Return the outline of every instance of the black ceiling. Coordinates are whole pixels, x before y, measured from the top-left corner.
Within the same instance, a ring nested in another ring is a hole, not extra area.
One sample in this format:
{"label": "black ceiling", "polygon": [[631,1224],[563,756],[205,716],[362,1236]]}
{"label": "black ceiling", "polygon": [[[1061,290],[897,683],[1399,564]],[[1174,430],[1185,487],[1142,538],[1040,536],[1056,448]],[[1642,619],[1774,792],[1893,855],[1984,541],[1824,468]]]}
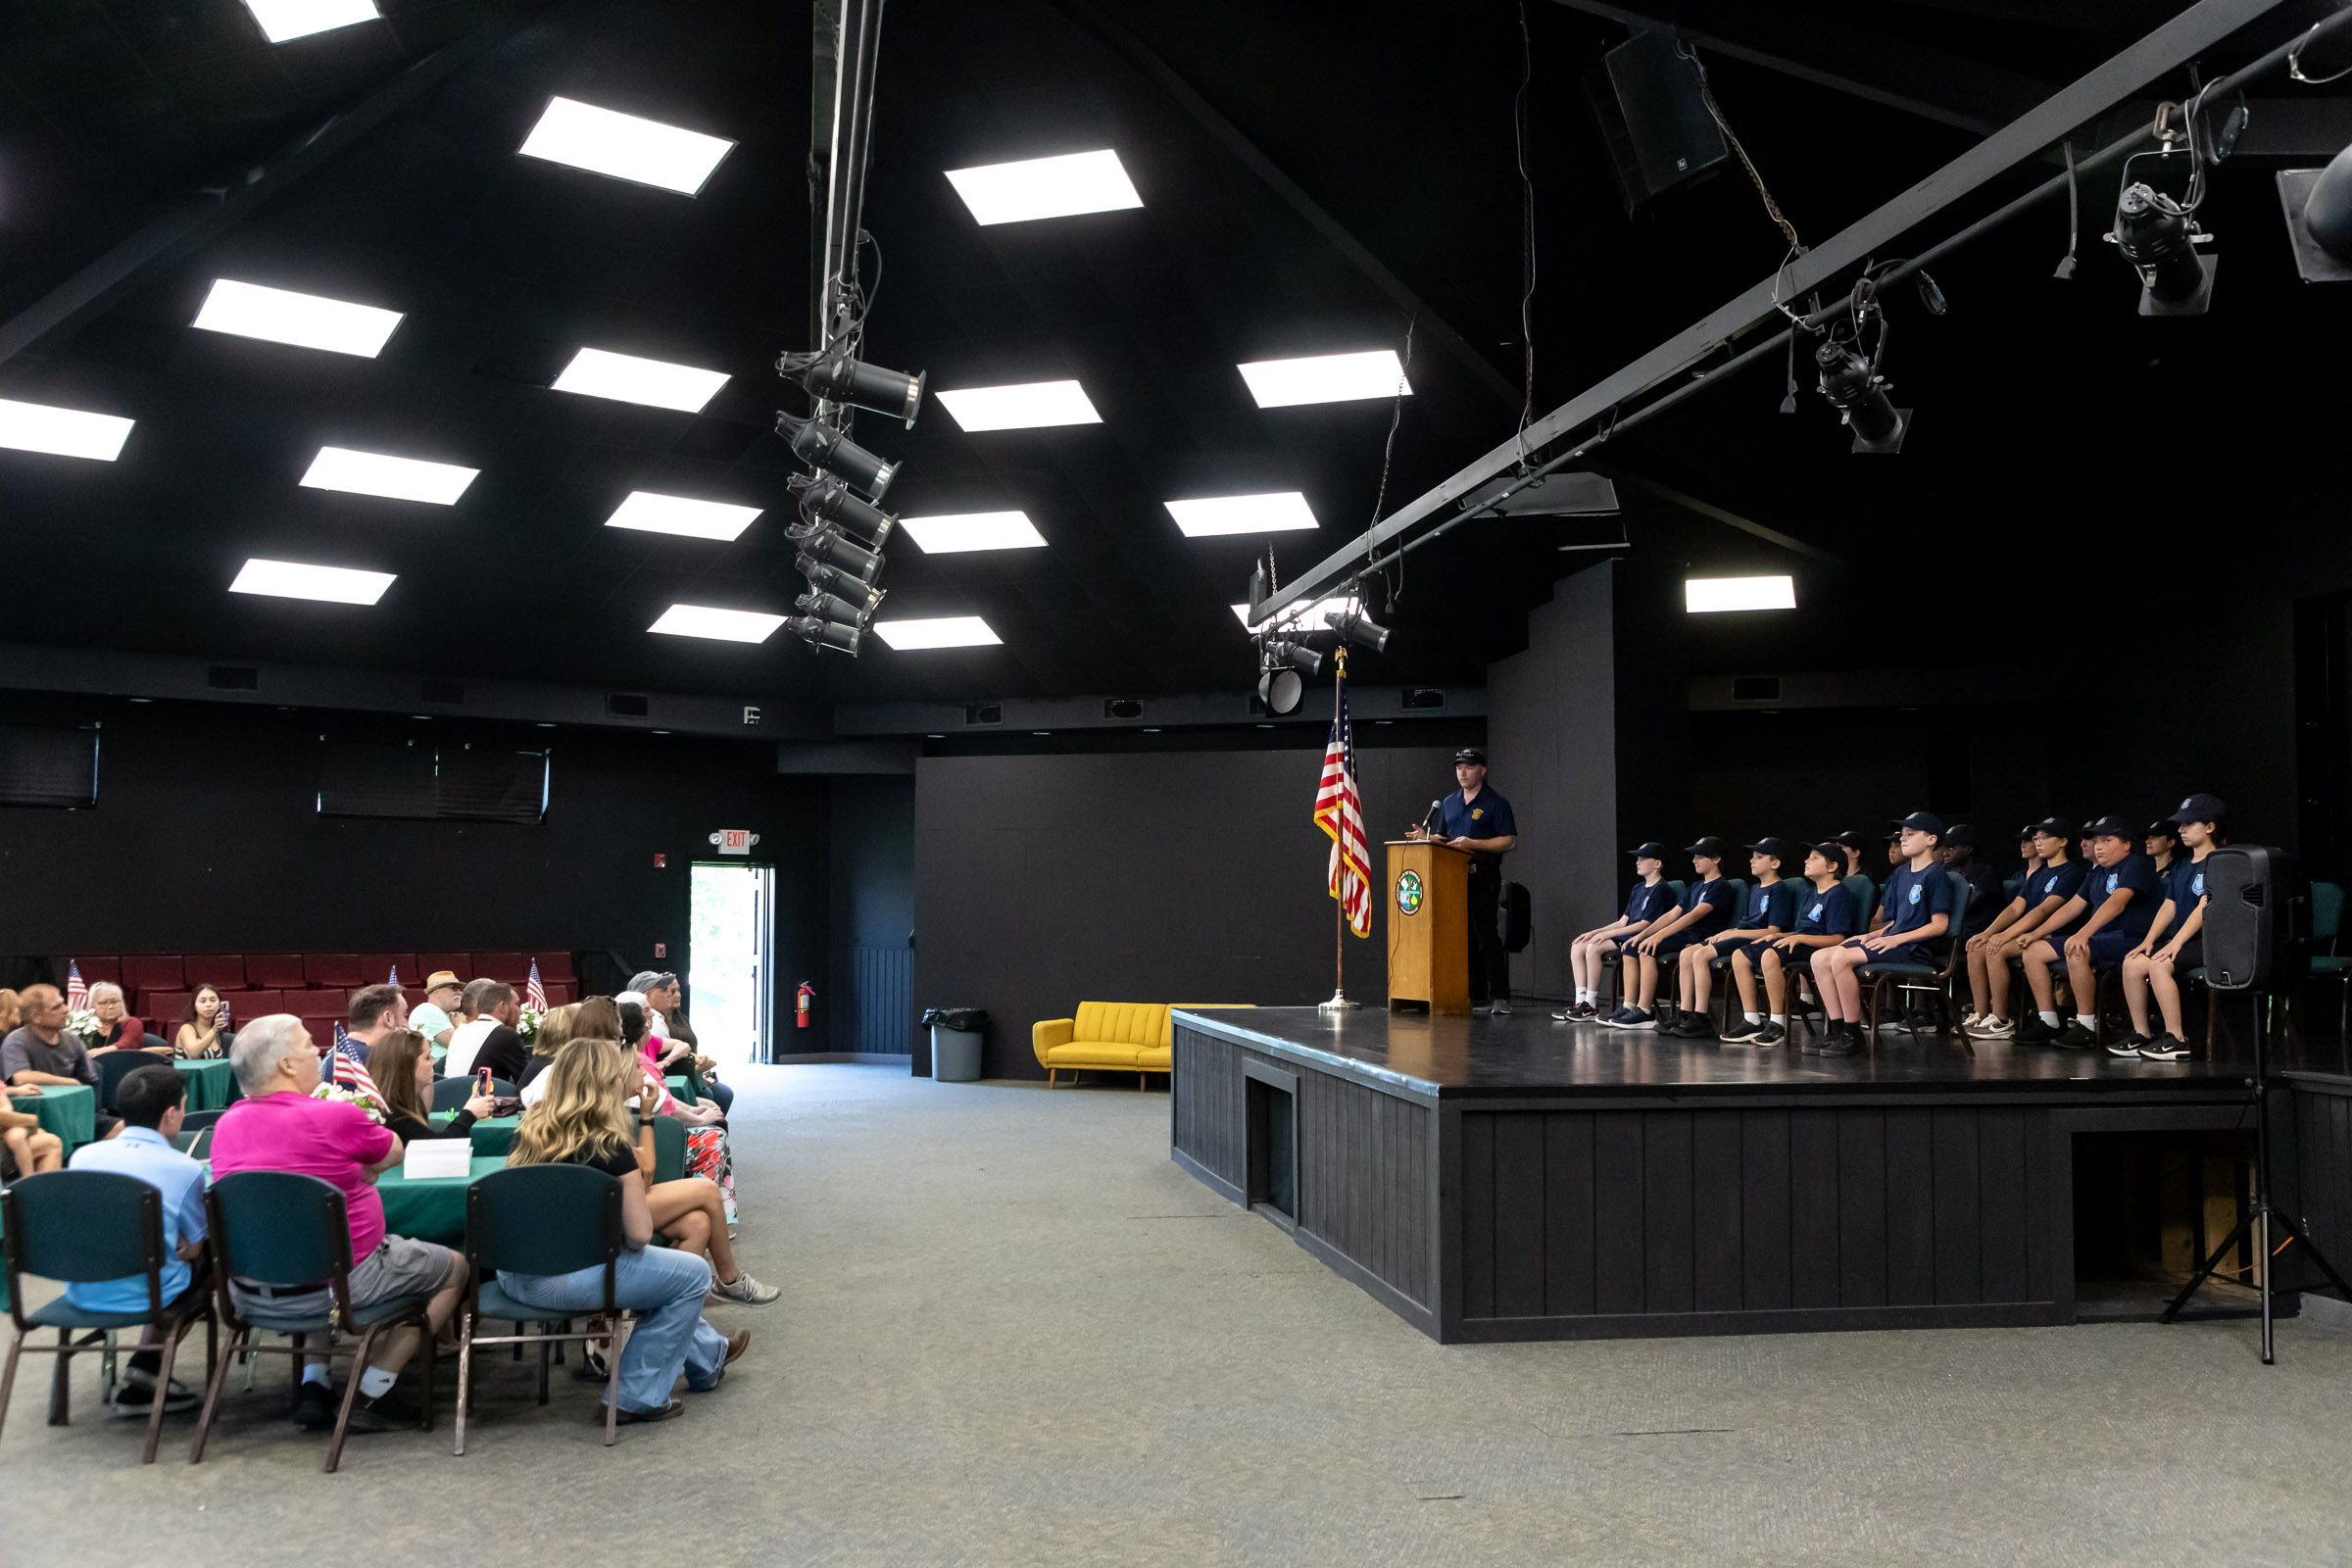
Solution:
{"label": "black ceiling", "polygon": [[[881,253],[868,354],[947,387],[1077,377],[1103,415],[1100,426],[965,435],[934,405],[911,434],[868,415],[859,437],[906,465],[890,504],[909,514],[1026,509],[1049,549],[935,558],[894,543],[885,615],[984,614],[1004,648],[819,658],[784,633],[757,648],[647,635],[672,600],[784,612],[802,585],[780,532],[792,459],[766,425],[786,397],[766,366],[808,336],[809,20],[804,4],[380,2],[386,20],[271,47],[236,0],[55,0],[0,44],[0,321],[26,308],[191,188],[231,188],[291,136],[447,44],[520,20],[509,37],[193,255],[155,270],[88,322],[0,366],[0,396],[134,416],[139,425],[113,466],[0,451],[0,513],[13,578],[5,640],[681,690],[865,700],[1236,689],[1250,677],[1247,640],[1231,612],[1261,541],[1184,539],[1158,503],[1189,494],[1303,489],[1324,526],[1273,540],[1286,571],[1311,564],[1373,516],[1391,410],[1378,402],[1258,411],[1232,368],[1245,360],[1404,344],[1406,313],[1161,86],[1052,0],[898,0],[885,18],[867,226]],[[2225,168],[2207,215],[2228,260],[2211,317],[2140,321],[2130,276],[2099,240],[2116,182],[2085,183],[2082,276],[2054,283],[2065,211],[2050,206],[1936,269],[1953,310],[1939,320],[1898,297],[1888,367],[1920,422],[1899,459],[1854,459],[1817,396],[1784,418],[1778,368],[1756,369],[1608,446],[1611,464],[1835,553],[1824,564],[1626,485],[1635,548],[1710,567],[1796,569],[1802,593],[1852,603],[1855,617],[1704,629],[1723,656],[1778,635],[1786,662],[1935,659],[1942,646],[1871,645],[1872,605],[1960,564],[1985,580],[1992,636],[2026,562],[2056,527],[2073,550],[2164,547],[2200,508],[2291,511],[2298,476],[2247,477],[2239,458],[2325,437],[2336,409],[2307,354],[2352,323],[2352,298],[2295,282],[2270,183],[2269,165]],[[1387,496],[1390,509],[1509,435],[1518,416],[1520,262],[1510,101],[1521,72],[1516,5],[1135,0],[1105,9],[1425,301]],[[1582,91],[1618,24],[1535,0],[1531,167],[1538,192],[1537,409],[1540,414],[1769,271],[1783,245],[1736,166],[1627,217]],[[1970,145],[1968,133],[1740,60],[1712,59],[1717,94],[1803,236],[1823,238]],[[1591,530],[1533,521],[1470,524],[1410,558],[1380,680],[1468,681],[1522,640],[1521,611],[1584,559],[1554,547]],[[2059,81],[2175,9],[2124,0],[2070,8],[2061,27],[2028,5],[1813,3],[1809,15]],[[514,156],[553,93],[734,138],[739,144],[694,199]],[[982,229],[941,177],[944,169],[1112,145],[1143,194],[1143,210]],[[187,329],[211,279],[227,275],[408,312],[382,357],[365,361]],[[552,393],[545,382],[584,344],[728,370],[734,378],[699,417]],[[461,462],[484,471],[447,510],[300,489],[295,481],[325,443]],[[397,570],[401,579],[374,609],[250,599],[223,591],[247,555]],[[770,508],[734,545],[606,530],[603,517],[639,487]],[[2048,173],[2036,163],[1931,227],[1931,240]],[[2284,36],[2284,15],[2207,70]],[[1438,340],[1442,322],[1488,362],[1468,366]]]}

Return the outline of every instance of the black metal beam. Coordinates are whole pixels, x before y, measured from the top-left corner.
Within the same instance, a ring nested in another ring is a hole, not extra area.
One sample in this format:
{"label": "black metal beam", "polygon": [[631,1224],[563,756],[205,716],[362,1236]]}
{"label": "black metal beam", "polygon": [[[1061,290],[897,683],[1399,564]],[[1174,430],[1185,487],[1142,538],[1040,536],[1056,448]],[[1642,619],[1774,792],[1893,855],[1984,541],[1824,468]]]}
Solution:
{"label": "black metal beam", "polygon": [[550,5],[522,4],[401,71],[349,107],[311,128],[248,171],[239,184],[195,191],[174,200],[144,225],[0,325],[0,364],[88,320],[127,291],[198,250],[328,163],[379,125],[546,15]]}
{"label": "black metal beam", "polygon": [[1799,300],[2028,158],[2160,74],[2176,69],[2281,4],[2284,0],[2200,0],[1984,141],[1812,250],[1606,377],[1401,508],[1285,585],[1253,612],[1251,626],[1262,626],[1295,605],[1312,601],[1359,570],[1367,558],[1440,514],[1494,477],[1563,437],[1680,374],[1780,314],[1778,300]]}
{"label": "black metal beam", "polygon": [[1641,30],[1676,30],[1703,48],[1790,76],[1980,135],[1990,135],[2051,95],[2053,86],[2038,79],[1772,0],[1647,0],[1638,8],[1596,0],[1554,0],[1555,4]]}

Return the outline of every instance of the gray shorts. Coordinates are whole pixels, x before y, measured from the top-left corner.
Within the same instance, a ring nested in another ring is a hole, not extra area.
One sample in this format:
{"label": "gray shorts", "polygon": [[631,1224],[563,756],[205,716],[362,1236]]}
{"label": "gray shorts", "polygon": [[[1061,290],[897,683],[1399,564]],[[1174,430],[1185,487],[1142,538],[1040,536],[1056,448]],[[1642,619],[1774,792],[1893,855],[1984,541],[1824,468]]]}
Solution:
{"label": "gray shorts", "polygon": [[[444,1287],[449,1274],[454,1250],[438,1245],[397,1236],[387,1236],[374,1251],[355,1263],[350,1272],[350,1298],[354,1309],[387,1298],[434,1294]],[[272,1313],[316,1314],[331,1310],[331,1293],[325,1289],[266,1294],[232,1278],[229,1288],[232,1301],[241,1314],[258,1308]]]}

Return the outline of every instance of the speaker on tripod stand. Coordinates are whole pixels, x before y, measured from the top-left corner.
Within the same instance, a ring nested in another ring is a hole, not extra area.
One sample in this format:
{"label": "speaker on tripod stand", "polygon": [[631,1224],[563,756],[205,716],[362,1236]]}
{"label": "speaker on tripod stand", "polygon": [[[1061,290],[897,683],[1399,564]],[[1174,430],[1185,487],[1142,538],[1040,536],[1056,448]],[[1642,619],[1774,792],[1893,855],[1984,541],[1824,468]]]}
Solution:
{"label": "speaker on tripod stand", "polygon": [[2221,992],[2255,992],[2253,1072],[2248,1082],[2256,1129],[2255,1197],[2252,1206],[2168,1306],[2160,1320],[2170,1323],[2251,1230],[2260,1263],[2261,1360],[2274,1364],[2273,1267],[2288,1246],[2296,1246],[2338,1291],[2352,1298],[2352,1288],[2303,1232],[2298,1221],[2273,1207],[2269,1162],[2268,1002],[2292,991],[2307,974],[2312,916],[2309,883],[2294,856],[2274,848],[2246,846],[2216,849],[2205,860],[2206,908],[2203,932],[2206,975],[2217,1006]]}

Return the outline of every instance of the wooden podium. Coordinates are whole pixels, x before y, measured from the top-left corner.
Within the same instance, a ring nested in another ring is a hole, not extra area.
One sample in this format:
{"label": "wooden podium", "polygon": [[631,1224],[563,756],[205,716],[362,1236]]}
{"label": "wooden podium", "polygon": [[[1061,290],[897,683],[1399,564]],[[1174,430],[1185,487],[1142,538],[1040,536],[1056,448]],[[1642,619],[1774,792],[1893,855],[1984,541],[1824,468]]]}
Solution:
{"label": "wooden podium", "polygon": [[1387,842],[1388,1004],[1393,1010],[1404,1003],[1424,1005],[1433,1013],[1469,1011],[1467,930],[1467,884],[1470,854],[1427,839]]}

